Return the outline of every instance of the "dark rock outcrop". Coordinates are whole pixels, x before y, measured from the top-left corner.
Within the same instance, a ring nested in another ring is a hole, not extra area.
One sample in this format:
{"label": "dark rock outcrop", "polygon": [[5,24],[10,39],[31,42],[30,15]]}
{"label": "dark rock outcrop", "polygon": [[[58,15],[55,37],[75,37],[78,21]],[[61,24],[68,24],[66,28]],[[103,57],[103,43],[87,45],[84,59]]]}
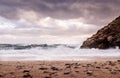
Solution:
{"label": "dark rock outcrop", "polygon": [[101,49],[114,48],[117,46],[120,48],[120,16],[114,20],[106,26],[99,30],[98,31],[98,32],[91,37],[89,38],[85,41],[83,43],[81,47],[82,48],[97,48]]}

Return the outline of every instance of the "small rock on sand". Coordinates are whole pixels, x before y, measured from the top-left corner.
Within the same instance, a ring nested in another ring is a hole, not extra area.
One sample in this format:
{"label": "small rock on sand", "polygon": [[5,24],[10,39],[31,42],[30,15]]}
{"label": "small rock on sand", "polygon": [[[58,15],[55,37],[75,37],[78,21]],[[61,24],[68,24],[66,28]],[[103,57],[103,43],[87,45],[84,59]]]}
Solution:
{"label": "small rock on sand", "polygon": [[28,72],[30,72],[30,70],[24,70],[23,73]]}
{"label": "small rock on sand", "polygon": [[3,77],[2,73],[1,75],[0,73],[0,77]]}
{"label": "small rock on sand", "polygon": [[93,71],[89,70],[88,71],[87,69],[86,74],[90,76],[93,75]]}
{"label": "small rock on sand", "polygon": [[71,73],[72,72],[68,69],[65,69],[64,74],[66,75]]}
{"label": "small rock on sand", "polygon": [[23,78],[34,78],[28,73],[27,73],[23,75]]}
{"label": "small rock on sand", "polygon": [[117,62],[120,62],[120,60],[117,60]]}
{"label": "small rock on sand", "polygon": [[51,67],[52,70],[54,70],[58,71],[59,69],[56,67]]}
{"label": "small rock on sand", "polygon": [[16,66],[17,69],[22,69],[22,66]]}
{"label": "small rock on sand", "polygon": [[47,70],[49,68],[43,67],[38,68],[41,70]]}

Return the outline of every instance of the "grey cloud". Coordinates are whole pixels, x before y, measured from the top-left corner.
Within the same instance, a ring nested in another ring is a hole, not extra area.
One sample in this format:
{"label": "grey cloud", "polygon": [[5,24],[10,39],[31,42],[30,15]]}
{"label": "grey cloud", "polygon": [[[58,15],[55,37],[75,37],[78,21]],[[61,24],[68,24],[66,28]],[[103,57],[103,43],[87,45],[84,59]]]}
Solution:
{"label": "grey cloud", "polygon": [[89,23],[98,25],[102,25],[107,23],[112,19],[118,16],[119,16],[120,12],[120,8],[119,10],[120,4],[120,0],[0,0],[0,15],[7,18],[12,19],[19,19],[17,15],[18,13],[19,15],[18,10],[22,9],[27,11],[31,10],[35,12],[44,17],[44,16],[48,16],[61,19],[80,18],[78,17],[85,19],[86,23]]}

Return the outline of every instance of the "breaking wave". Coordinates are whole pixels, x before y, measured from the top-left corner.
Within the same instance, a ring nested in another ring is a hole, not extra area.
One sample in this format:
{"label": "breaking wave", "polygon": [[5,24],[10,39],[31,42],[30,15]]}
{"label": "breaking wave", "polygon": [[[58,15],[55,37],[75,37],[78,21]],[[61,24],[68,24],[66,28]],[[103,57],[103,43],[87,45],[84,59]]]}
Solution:
{"label": "breaking wave", "polygon": [[97,57],[119,57],[120,55],[120,49],[108,49],[104,50],[98,49],[79,49],[80,45],[65,45],[59,44],[49,45],[45,44],[37,45],[22,45],[18,44],[14,45],[8,44],[1,44],[0,47],[0,60],[79,60],[85,58],[83,59],[90,57],[88,58]]}

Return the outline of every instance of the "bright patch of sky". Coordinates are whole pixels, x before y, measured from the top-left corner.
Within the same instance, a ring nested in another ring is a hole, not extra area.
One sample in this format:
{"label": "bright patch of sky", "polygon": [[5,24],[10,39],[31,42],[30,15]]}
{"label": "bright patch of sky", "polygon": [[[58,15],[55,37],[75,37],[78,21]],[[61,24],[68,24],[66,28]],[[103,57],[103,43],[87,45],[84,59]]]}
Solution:
{"label": "bright patch of sky", "polygon": [[0,17],[0,29],[9,29],[17,27],[15,26],[17,25],[4,18]]}

